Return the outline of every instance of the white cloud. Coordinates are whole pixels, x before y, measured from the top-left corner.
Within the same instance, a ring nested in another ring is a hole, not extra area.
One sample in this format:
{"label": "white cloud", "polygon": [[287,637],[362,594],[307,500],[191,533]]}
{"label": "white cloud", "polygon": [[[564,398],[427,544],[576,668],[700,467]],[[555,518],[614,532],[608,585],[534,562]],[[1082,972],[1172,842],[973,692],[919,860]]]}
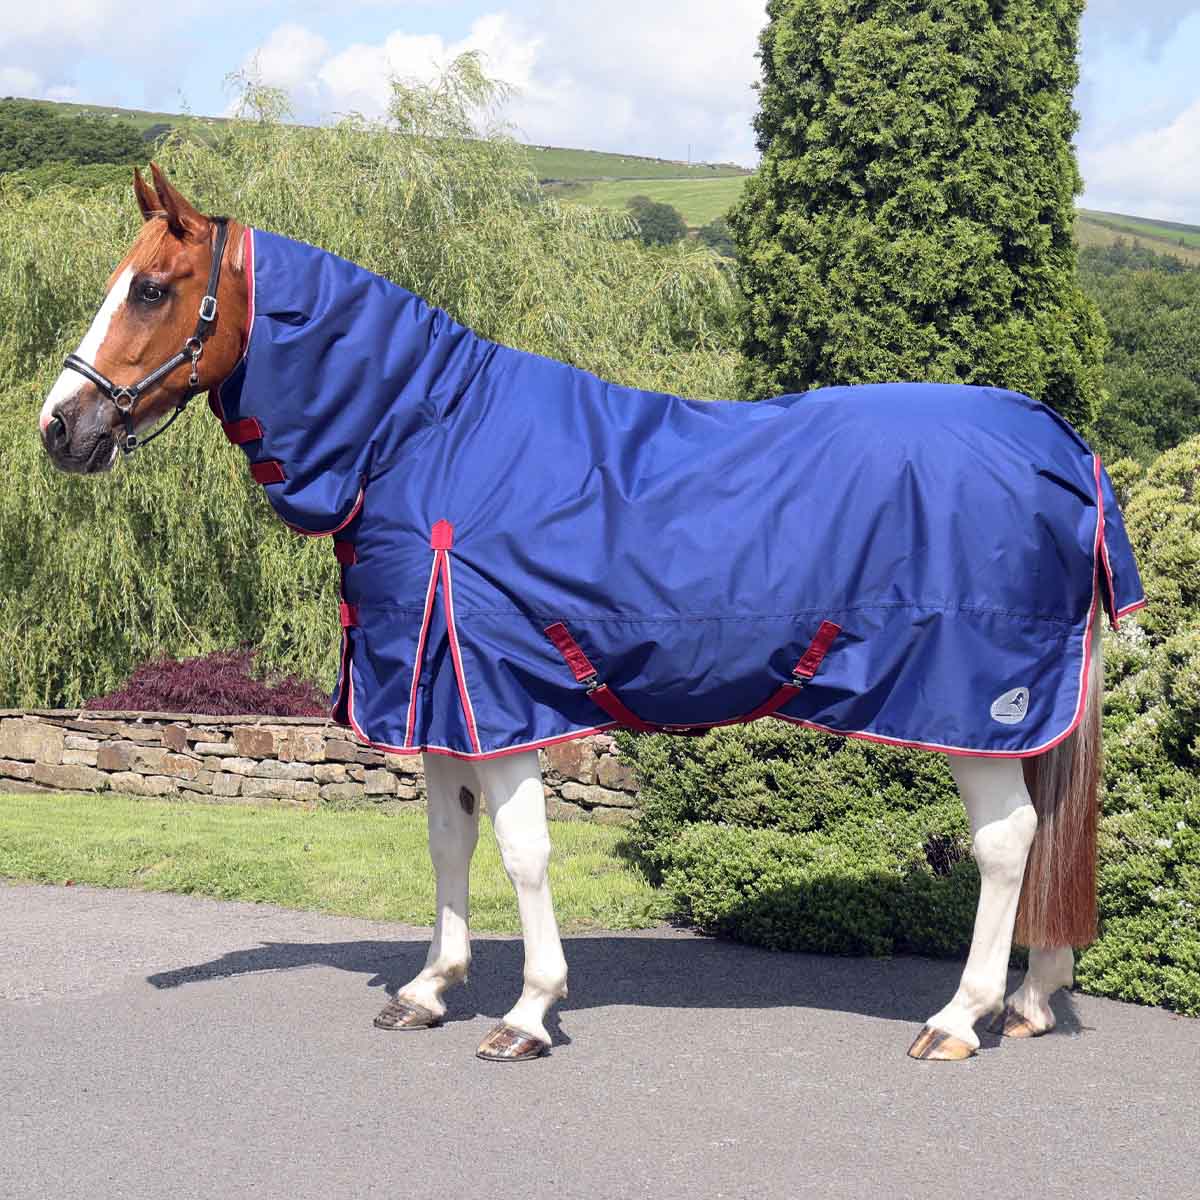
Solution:
{"label": "white cloud", "polygon": [[519,89],[507,115],[524,141],[685,157],[690,143],[696,159],[755,161],[751,121],[755,105],[751,84],[758,77],[757,37],[764,18],[763,0],[609,0],[604,6],[549,0],[525,11],[519,0],[513,7],[478,17],[459,41],[397,29],[379,42],[358,42],[333,52],[318,35],[294,23],[277,28],[256,53],[263,82],[288,89],[301,119],[316,120],[351,111],[379,117],[387,109],[390,77],[427,78],[463,51],[480,51],[488,74]]}
{"label": "white cloud", "polygon": [[297,24],[287,24],[277,28],[254,56],[257,67],[264,80],[275,86],[291,90],[309,86],[321,63],[329,54],[329,44],[320,36]]}
{"label": "white cloud", "polygon": [[648,4],[641,0],[608,0],[601,17],[592,6],[556,0],[538,8],[544,45],[528,95],[512,107],[513,118],[529,141],[684,158],[691,144],[693,157],[751,163],[756,159],[751,123],[756,101],[750,85],[758,78],[757,39],[764,20],[762,0],[692,0]]}
{"label": "white cloud", "polygon": [[377,43],[356,42],[334,52],[325,40],[297,23],[276,28],[260,48],[248,56],[243,66],[258,73],[264,83],[288,90],[299,117],[311,120],[327,119],[340,113],[357,112],[372,118],[384,115],[390,96],[391,78],[432,79],[442,67],[464,52],[477,51],[484,56],[489,74],[515,86],[529,87],[540,40],[517,30],[506,13],[494,13],[477,18],[464,38],[450,41],[438,34],[411,34],[399,29]]}
{"label": "white cloud", "polygon": [[1163,126],[1103,146],[1080,150],[1080,164],[1086,185],[1083,203],[1088,207],[1171,220],[1194,221],[1200,208],[1200,101],[1196,101]]}

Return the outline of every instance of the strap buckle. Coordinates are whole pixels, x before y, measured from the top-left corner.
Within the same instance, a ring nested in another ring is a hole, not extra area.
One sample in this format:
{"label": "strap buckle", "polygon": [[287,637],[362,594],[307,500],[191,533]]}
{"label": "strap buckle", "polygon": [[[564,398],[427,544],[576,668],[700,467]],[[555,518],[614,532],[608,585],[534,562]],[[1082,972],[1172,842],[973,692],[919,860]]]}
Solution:
{"label": "strap buckle", "polygon": [[115,386],[111,388],[110,397],[115,407],[123,414],[130,414],[139,396],[139,389],[135,386]]}
{"label": "strap buckle", "polygon": [[204,296],[201,302],[199,310],[199,316],[200,320],[207,323],[211,323],[215,318],[217,313],[217,296],[209,294]]}

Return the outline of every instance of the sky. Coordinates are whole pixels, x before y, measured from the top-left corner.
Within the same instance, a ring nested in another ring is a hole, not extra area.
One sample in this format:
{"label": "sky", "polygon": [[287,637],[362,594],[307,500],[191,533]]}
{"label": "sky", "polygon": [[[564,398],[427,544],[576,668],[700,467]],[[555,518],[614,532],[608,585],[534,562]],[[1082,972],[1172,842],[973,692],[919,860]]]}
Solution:
{"label": "sky", "polygon": [[[465,49],[483,52],[488,73],[519,89],[505,114],[522,141],[706,161],[756,162],[752,127],[757,36],[764,19],[765,0],[336,0],[170,0],[47,0],[8,5],[0,29],[0,93],[215,116],[231,110],[228,73],[247,68],[290,93],[296,118],[317,123],[351,111],[375,117],[385,110],[389,76],[426,77]],[[1091,0],[1083,21],[1077,147],[1085,184],[1083,206],[1200,225],[1200,4],[1179,0]]]}

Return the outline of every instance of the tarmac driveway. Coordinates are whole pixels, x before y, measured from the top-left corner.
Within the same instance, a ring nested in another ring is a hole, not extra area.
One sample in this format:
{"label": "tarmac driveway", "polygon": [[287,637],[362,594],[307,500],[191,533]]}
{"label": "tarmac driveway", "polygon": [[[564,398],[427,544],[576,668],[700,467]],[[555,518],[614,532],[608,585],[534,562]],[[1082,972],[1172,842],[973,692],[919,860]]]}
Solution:
{"label": "tarmac driveway", "polygon": [[979,1056],[963,1064],[913,1063],[904,1054],[920,1023],[954,991],[958,965],[921,959],[857,960],[762,952],[667,929],[631,934],[592,933],[568,939],[571,996],[561,1009],[552,1056],[530,1064],[485,1064],[472,1057],[477,1042],[519,993],[521,949],[517,939],[477,938],[471,982],[453,996],[448,1023],[438,1030],[388,1035],[371,1027],[386,994],[420,969],[427,930],[172,895],[0,884],[0,1198],[141,1197],[371,1197],[588,1198],[983,1197],[1200,1198],[1200,1022],[1080,995],[1063,1000],[1057,1033],[1029,1043],[986,1038]]}

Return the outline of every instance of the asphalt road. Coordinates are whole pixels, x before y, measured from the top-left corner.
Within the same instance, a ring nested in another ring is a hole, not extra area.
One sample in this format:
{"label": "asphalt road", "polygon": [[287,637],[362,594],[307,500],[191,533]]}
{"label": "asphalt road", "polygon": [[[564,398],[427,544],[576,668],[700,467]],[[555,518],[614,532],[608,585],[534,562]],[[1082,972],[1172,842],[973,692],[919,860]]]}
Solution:
{"label": "asphalt road", "polygon": [[424,957],[425,930],[194,898],[89,889],[0,885],[0,1195],[4,1200],[139,1197],[319,1197],[635,1198],[1039,1197],[1200,1198],[1200,1021],[1078,995],[1063,1000],[1056,1034],[1024,1044],[986,1036],[979,1056],[961,1064],[912,1063],[904,1053],[924,1017],[944,1003],[957,981],[955,964],[908,958],[870,961],[766,953],[663,929],[640,934],[591,934],[568,939],[571,985],[550,1058],[527,1064],[486,1064],[473,1059],[475,1045],[518,992],[521,951],[513,939],[478,939],[471,982],[454,996],[448,1024],[434,1031],[386,1034],[371,1027],[386,992],[415,973]]}

